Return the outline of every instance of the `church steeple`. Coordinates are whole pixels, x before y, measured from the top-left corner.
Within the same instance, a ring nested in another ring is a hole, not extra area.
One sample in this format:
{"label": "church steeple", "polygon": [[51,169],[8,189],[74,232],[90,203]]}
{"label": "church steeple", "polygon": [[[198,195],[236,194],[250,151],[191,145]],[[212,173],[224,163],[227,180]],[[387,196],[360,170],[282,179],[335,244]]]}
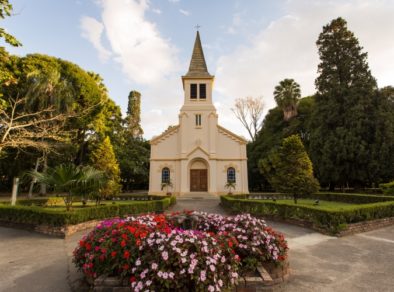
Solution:
{"label": "church steeple", "polygon": [[186,77],[203,77],[201,78],[208,77],[212,77],[209,73],[207,67],[201,43],[199,31],[197,29],[196,37],[193,50],[192,57],[190,63],[189,69],[185,76]]}
{"label": "church steeple", "polygon": [[197,31],[192,55],[188,72],[182,77],[182,81],[184,90],[184,105],[181,110],[191,109],[193,110],[202,110],[215,111],[212,101],[212,92],[214,77],[208,71],[201,42],[199,31]]}

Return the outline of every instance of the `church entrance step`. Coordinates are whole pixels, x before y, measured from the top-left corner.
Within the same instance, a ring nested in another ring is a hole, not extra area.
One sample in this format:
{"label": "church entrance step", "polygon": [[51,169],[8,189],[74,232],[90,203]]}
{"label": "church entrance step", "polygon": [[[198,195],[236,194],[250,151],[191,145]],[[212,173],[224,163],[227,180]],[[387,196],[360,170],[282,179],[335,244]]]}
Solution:
{"label": "church entrance step", "polygon": [[190,192],[177,197],[177,200],[219,200],[219,196],[216,196],[208,193],[200,192]]}

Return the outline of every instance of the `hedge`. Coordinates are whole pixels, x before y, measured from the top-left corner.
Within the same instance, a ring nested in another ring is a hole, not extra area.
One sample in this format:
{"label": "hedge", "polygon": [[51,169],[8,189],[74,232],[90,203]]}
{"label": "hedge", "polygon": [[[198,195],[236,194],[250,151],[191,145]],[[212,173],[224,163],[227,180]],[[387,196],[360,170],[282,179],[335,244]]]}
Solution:
{"label": "hedge", "polygon": [[382,184],[379,185],[385,195],[387,195],[394,196],[394,181],[388,183]]}
{"label": "hedge", "polygon": [[270,201],[244,199],[228,196],[221,196],[221,204],[226,208],[236,212],[246,212],[256,215],[284,219],[291,219],[305,221],[310,223],[314,227],[325,230],[334,235],[347,227],[347,224],[365,221],[390,217],[394,216],[394,201],[373,203],[360,205],[355,206],[346,210],[333,211],[311,206],[305,206],[282,203],[280,204]]}
{"label": "hedge", "polygon": [[76,224],[91,220],[125,216],[127,215],[154,212],[161,212],[176,202],[176,197],[162,197],[161,199],[148,201],[135,201],[128,203],[103,205],[99,206],[74,209],[68,212],[64,211],[58,211],[40,207],[38,206],[25,206],[21,205],[11,206],[8,204],[0,204],[0,221],[33,225],[39,225],[44,224],[52,226],[62,226]]}
{"label": "hedge", "polygon": [[[321,192],[309,195],[299,195],[299,198],[309,199],[318,200],[316,199],[327,201],[334,201],[347,203],[358,204],[364,204],[382,202],[394,201],[394,196],[380,195],[357,194],[345,193]],[[237,198],[246,199],[252,199],[257,196],[280,199],[283,198],[292,198],[292,196],[288,194],[276,193],[255,193],[257,194],[241,195],[236,195]]]}
{"label": "hedge", "polygon": [[300,198],[318,199],[323,200],[357,204],[367,204],[372,203],[383,202],[394,201],[394,196],[373,195],[363,194],[338,193],[326,192],[321,192],[310,195],[304,196],[300,196]]}

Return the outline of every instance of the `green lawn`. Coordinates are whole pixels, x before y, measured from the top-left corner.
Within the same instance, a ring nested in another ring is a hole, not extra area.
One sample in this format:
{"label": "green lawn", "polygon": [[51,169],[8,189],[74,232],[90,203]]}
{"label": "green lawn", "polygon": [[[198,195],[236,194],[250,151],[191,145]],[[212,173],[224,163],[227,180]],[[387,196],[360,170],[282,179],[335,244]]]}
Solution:
{"label": "green lawn", "polygon": [[[276,204],[299,206],[303,206],[312,207],[318,209],[330,210],[334,211],[341,210],[348,210],[353,208],[357,204],[352,204],[348,203],[333,201],[324,201],[320,200],[318,205],[314,205],[316,200],[308,199],[298,199],[297,204],[294,203],[294,200],[288,199],[280,199],[276,201]],[[265,201],[269,201],[273,202],[271,200],[267,200]],[[263,201],[265,200],[260,200]]]}

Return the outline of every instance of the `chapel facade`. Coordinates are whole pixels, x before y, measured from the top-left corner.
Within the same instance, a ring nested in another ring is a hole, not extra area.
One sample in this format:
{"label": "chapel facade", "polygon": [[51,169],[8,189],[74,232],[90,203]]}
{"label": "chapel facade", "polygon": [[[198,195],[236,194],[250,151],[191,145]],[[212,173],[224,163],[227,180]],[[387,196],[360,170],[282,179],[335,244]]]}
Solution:
{"label": "chapel facade", "polygon": [[246,140],[226,129],[218,124],[218,116],[212,100],[212,92],[214,80],[214,76],[209,74],[203,52],[199,32],[197,32],[191,60],[188,72],[182,78],[184,93],[184,102],[179,114],[179,124],[168,129],[160,135],[152,138],[150,142],[151,146],[149,194],[154,195],[164,194],[168,192],[178,196],[196,193],[207,193],[213,195],[228,194],[228,182],[234,186],[232,193],[244,194],[248,193],[247,161],[246,150]]}

